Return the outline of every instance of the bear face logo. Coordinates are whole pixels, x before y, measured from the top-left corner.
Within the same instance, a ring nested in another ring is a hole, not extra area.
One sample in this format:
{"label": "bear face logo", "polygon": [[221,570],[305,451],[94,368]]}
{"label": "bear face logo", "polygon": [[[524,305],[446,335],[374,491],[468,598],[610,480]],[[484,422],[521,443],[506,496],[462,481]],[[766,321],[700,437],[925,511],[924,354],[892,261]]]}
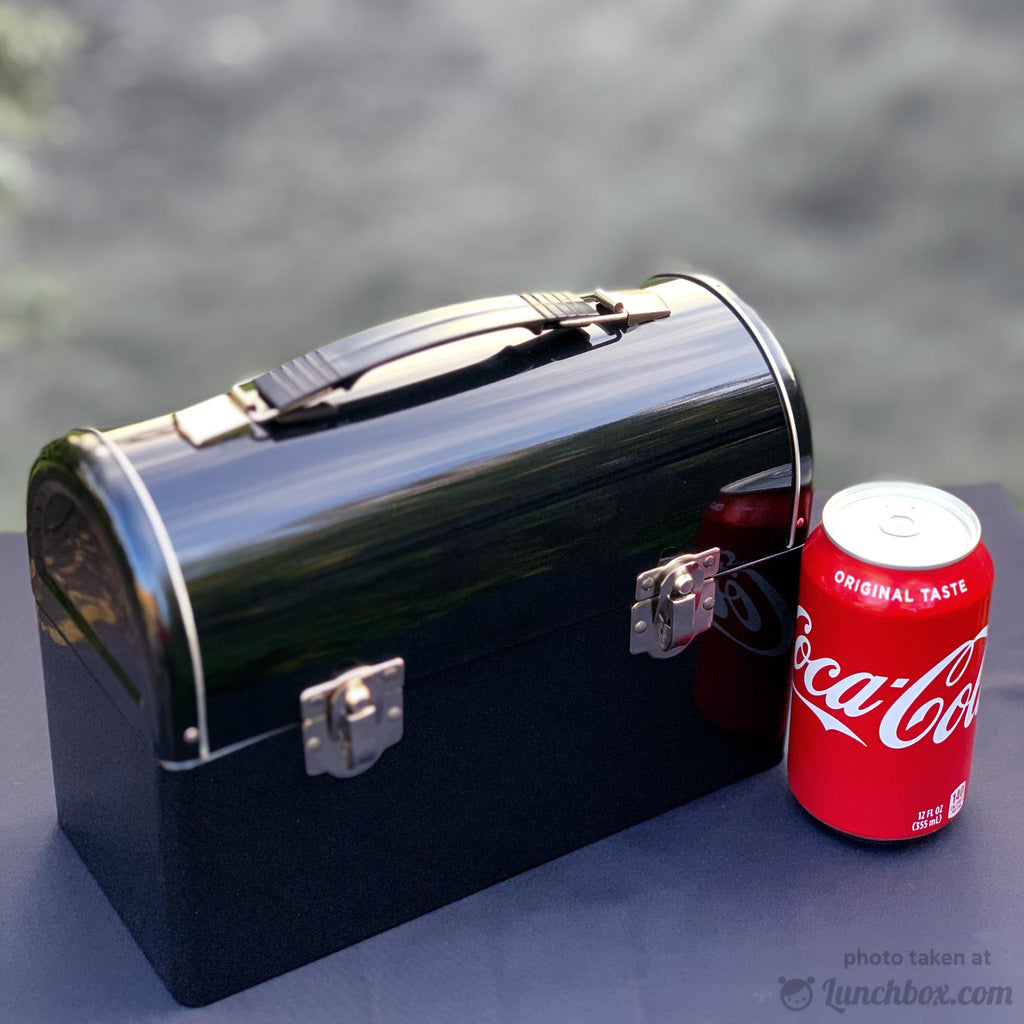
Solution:
{"label": "bear face logo", "polygon": [[813,995],[812,985],[814,981],[814,977],[787,979],[780,976],[779,981],[781,986],[780,995],[780,1000],[785,1007],[793,1011],[798,1011],[804,1009],[811,1003]]}

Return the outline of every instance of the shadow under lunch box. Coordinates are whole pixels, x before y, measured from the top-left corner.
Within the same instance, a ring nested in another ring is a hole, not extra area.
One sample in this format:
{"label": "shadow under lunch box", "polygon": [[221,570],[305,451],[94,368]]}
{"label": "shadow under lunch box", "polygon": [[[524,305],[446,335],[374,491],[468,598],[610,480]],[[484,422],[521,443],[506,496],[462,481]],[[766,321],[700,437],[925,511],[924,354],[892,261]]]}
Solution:
{"label": "shadow under lunch box", "polygon": [[775,764],[779,760],[799,563],[810,507],[810,439],[804,400],[782,350],[755,313],[719,282],[695,275],[662,275],[631,291],[510,295],[423,313],[348,337],[187,410],[112,431],[76,430],[45,448],[32,472],[28,497],[29,549],[40,627],[59,823],[175,998],[202,1005],[303,964]]}

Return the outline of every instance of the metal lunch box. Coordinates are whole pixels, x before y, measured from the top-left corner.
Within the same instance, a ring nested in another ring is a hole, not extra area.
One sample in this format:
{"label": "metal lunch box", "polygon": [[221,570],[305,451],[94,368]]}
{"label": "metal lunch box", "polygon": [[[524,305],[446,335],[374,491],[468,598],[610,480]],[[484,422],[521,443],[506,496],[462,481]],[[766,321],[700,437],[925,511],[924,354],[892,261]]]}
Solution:
{"label": "metal lunch box", "polygon": [[32,471],[28,499],[29,553],[38,608],[59,823],[175,998],[202,1005],[298,966],[763,769],[779,761],[800,552],[810,512],[810,439],[805,403],[784,353],[757,315],[721,283],[698,275],[660,275],[636,290],[510,295],[419,314],[345,338],[192,408],[116,430],[76,430],[46,447]]}

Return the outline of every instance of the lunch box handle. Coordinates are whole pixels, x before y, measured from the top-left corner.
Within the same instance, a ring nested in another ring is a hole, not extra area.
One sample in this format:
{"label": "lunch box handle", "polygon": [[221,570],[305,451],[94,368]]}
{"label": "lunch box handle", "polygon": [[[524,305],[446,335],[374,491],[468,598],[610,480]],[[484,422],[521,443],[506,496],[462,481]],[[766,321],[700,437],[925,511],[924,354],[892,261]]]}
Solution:
{"label": "lunch box handle", "polygon": [[670,310],[657,294],[643,289],[613,293],[597,290],[586,297],[564,292],[530,293],[497,297],[449,306],[366,330],[326,345],[256,378],[252,383],[267,406],[279,415],[306,404],[339,388],[348,389],[367,371],[422,351],[475,336],[511,328],[525,328],[536,334],[555,328],[578,328],[596,324],[613,333],[669,315]]}

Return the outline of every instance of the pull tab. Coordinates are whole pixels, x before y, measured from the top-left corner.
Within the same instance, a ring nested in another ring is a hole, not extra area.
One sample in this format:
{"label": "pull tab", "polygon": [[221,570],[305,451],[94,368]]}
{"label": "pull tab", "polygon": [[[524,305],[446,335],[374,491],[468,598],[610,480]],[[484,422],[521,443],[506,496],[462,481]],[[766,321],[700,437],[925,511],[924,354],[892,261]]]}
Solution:
{"label": "pull tab", "polygon": [[635,599],[631,612],[630,652],[634,654],[645,653],[656,658],[670,658],[686,648],[696,635],[712,626],[717,587],[713,578],[720,568],[720,549],[712,548],[696,554],[685,554],[665,561],[655,568],[639,575],[636,580]]}
{"label": "pull tab", "polygon": [[327,773],[339,777],[350,777],[362,773],[375,763],[386,748],[398,742],[403,736],[403,703],[404,661],[399,657],[376,665],[352,669],[327,682],[305,689],[300,696],[305,764],[308,775]]}

